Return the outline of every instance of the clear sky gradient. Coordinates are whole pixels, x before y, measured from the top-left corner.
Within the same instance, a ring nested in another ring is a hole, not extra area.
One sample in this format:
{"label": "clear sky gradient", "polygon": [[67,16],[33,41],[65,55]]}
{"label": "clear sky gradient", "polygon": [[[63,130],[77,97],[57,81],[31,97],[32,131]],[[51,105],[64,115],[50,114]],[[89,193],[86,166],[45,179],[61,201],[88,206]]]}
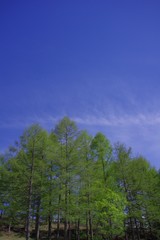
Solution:
{"label": "clear sky gradient", "polygon": [[132,147],[135,155],[141,154],[147,158],[153,166],[160,168],[160,2],[146,0],[138,1],[101,0],[103,1],[47,0],[24,1],[0,0],[0,148],[1,152],[18,139],[24,128],[35,122],[39,123],[48,130],[54,127],[58,120],[66,115],[75,120],[80,128],[88,130],[93,136],[97,131],[101,131],[110,139],[111,143],[119,141]]}

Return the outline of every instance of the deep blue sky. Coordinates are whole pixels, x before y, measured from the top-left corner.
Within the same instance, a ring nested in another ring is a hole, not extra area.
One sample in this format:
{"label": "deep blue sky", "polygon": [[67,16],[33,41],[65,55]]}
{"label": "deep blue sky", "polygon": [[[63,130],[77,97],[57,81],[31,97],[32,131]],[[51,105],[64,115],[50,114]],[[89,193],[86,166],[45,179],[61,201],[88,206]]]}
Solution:
{"label": "deep blue sky", "polygon": [[71,1],[47,0],[24,1],[0,0],[0,7],[0,137],[0,150],[2,151],[15,141],[28,125],[34,122],[38,122],[47,129],[52,129],[57,121],[66,115],[75,120],[80,128],[86,129],[93,134],[101,130],[112,142],[120,141],[133,148],[134,154],[142,154],[155,166],[160,168],[160,13],[160,1],[139,1],[99,0]]}

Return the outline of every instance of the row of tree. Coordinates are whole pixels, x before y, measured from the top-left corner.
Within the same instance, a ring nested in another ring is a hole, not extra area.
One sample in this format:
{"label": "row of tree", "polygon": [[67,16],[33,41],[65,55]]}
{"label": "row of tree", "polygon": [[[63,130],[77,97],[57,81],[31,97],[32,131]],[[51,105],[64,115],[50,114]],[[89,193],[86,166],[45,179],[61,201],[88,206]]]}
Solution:
{"label": "row of tree", "polygon": [[56,126],[54,130],[49,133],[38,125],[33,125],[26,129],[14,147],[10,147],[7,153],[0,156],[0,209],[2,225],[9,228],[17,226],[25,228],[26,236],[26,240],[30,239],[30,236],[34,229],[36,240],[40,239],[41,226],[47,226],[47,239],[64,237],[64,240],[69,240],[73,239],[77,240],[84,239],[88,240],[101,239],[160,239],[160,175],[158,171],[151,167],[149,163],[141,156],[137,157],[133,157],[131,150],[124,145],[119,143],[112,146],[107,138],[102,133],[98,133],[93,137],[89,135],[86,131],[79,131],[75,123],[65,116]]}

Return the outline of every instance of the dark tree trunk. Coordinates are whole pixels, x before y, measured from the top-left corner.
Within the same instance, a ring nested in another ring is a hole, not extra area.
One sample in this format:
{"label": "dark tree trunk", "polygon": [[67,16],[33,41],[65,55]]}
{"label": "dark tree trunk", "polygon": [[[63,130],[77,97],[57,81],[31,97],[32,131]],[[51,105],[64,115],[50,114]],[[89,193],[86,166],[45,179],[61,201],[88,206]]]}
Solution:
{"label": "dark tree trunk", "polygon": [[93,240],[93,232],[92,219],[91,212],[89,209],[89,228],[90,240]]}
{"label": "dark tree trunk", "polygon": [[68,240],[68,222],[67,218],[65,218],[64,227],[64,240]]}
{"label": "dark tree trunk", "polygon": [[[109,221],[110,230],[111,228],[112,230],[112,221],[110,216]],[[113,231],[111,231],[110,238],[111,239],[113,239],[112,232]]]}
{"label": "dark tree trunk", "polygon": [[58,214],[57,227],[56,239],[59,239],[60,233],[60,221],[59,212]]}
{"label": "dark tree trunk", "polygon": [[[30,238],[30,231],[31,225],[30,227],[31,212],[31,208],[32,192],[33,177],[34,167],[34,150],[32,152],[31,164],[30,175],[28,187],[28,203],[27,210],[26,225],[26,240],[29,240]],[[32,147],[34,148],[34,146]]]}
{"label": "dark tree trunk", "polygon": [[48,240],[51,240],[52,230],[52,219],[51,214],[49,214],[48,219]]}
{"label": "dark tree trunk", "polygon": [[30,225],[31,211],[31,202],[32,188],[32,174],[29,181],[29,185],[28,198],[28,206],[27,210],[26,225],[26,240],[29,240],[30,236]]}
{"label": "dark tree trunk", "polygon": [[78,219],[75,225],[76,227],[76,232],[75,230],[76,237],[75,235],[76,240],[80,240],[80,219]]}
{"label": "dark tree trunk", "polygon": [[133,240],[135,240],[134,234],[134,230],[133,225],[132,218],[130,218],[130,228],[132,239]]}
{"label": "dark tree trunk", "polygon": [[60,236],[60,206],[61,198],[61,194],[59,194],[58,203],[58,213],[57,226],[57,230],[56,239],[58,240]]}
{"label": "dark tree trunk", "polygon": [[60,233],[60,210],[58,208],[58,215],[57,224],[57,228],[56,239],[59,239]]}
{"label": "dark tree trunk", "polygon": [[89,236],[89,222],[88,213],[86,216],[86,239],[89,240],[90,239]]}
{"label": "dark tree trunk", "polygon": [[11,222],[9,222],[8,229],[8,233],[10,233],[11,229]]}
{"label": "dark tree trunk", "polygon": [[36,236],[36,240],[39,240],[40,234],[40,203],[41,205],[40,197],[37,202],[36,217],[35,228]]}
{"label": "dark tree trunk", "polygon": [[137,236],[137,240],[140,240],[139,230],[136,218],[135,220],[136,232]]}
{"label": "dark tree trunk", "polygon": [[128,233],[126,227],[126,221],[124,219],[124,223],[125,235],[125,240],[128,240]]}
{"label": "dark tree trunk", "polygon": [[70,221],[68,224],[68,239],[71,240],[72,236],[72,231]]}
{"label": "dark tree trunk", "polygon": [[140,234],[143,236],[144,240],[148,239],[147,238],[145,230],[143,223],[140,223]]}
{"label": "dark tree trunk", "polygon": [[152,227],[150,221],[148,221],[149,229],[150,234],[151,238],[153,235],[152,231]]}
{"label": "dark tree trunk", "polygon": [[[64,230],[64,240],[68,240],[68,182],[66,179],[65,184],[65,215]],[[66,168],[66,174],[67,172],[67,166]],[[66,158],[67,160],[67,157]]]}

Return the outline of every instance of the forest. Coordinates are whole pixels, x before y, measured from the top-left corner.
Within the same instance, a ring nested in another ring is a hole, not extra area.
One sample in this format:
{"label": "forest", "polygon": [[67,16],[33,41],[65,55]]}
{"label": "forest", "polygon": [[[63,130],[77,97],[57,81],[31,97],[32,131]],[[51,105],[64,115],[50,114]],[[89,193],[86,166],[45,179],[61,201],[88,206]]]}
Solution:
{"label": "forest", "polygon": [[160,172],[156,169],[141,155],[135,156],[131,148],[122,143],[117,142],[113,146],[105,135],[99,131],[95,136],[91,136],[86,130],[81,130],[77,127],[76,123],[67,117],[63,117],[53,129],[49,132],[36,123],[25,129],[22,135],[12,146],[8,147],[7,151],[0,155],[0,231],[13,232],[18,232],[23,234],[26,240],[33,239],[40,240],[38,239],[91,240],[112,240],[116,239],[135,240],[156,240],[160,239]]}

